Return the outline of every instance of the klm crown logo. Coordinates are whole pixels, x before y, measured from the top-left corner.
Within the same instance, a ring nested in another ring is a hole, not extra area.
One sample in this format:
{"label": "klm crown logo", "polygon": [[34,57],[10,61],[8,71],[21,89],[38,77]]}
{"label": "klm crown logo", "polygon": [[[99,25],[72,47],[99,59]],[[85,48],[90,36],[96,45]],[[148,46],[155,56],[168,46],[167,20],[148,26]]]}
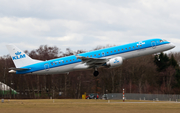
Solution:
{"label": "klm crown logo", "polygon": [[146,43],[144,42],[140,41],[142,42],[138,42],[137,45],[144,45]]}
{"label": "klm crown logo", "polygon": [[119,63],[119,62],[116,58],[114,62],[115,63]]}
{"label": "klm crown logo", "polygon": [[24,54],[20,54],[22,53],[18,51],[14,54],[17,56],[13,56],[12,59],[15,60],[21,59],[26,57],[26,55]]}
{"label": "klm crown logo", "polygon": [[20,55],[22,53],[18,51],[16,51],[18,52],[14,54],[16,55]]}

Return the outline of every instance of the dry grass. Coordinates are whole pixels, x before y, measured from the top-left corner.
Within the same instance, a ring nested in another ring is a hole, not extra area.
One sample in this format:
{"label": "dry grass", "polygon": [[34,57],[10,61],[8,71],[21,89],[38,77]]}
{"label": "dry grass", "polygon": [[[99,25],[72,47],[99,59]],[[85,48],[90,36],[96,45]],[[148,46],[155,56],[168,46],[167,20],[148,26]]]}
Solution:
{"label": "dry grass", "polygon": [[11,101],[5,100],[5,103],[0,103],[0,113],[57,113],[55,112],[62,113],[120,113],[118,112],[127,113],[171,113],[179,113],[180,111],[180,103],[164,102],[141,101],[127,101],[123,103],[122,104],[122,100],[111,100],[109,104],[107,100],[92,100],[72,99],[55,99],[53,104],[53,100],[47,99],[43,99],[39,100],[9,100]]}

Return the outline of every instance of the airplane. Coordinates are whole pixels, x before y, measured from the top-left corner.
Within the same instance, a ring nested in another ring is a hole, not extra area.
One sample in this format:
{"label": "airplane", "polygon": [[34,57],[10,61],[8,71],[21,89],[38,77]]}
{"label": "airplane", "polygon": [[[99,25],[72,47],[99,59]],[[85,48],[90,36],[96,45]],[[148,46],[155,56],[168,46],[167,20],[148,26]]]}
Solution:
{"label": "airplane", "polygon": [[113,47],[98,50],[69,56],[50,60],[44,61],[36,60],[31,58],[25,53],[14,45],[6,45],[7,48],[15,65],[15,67],[11,68],[8,69],[12,69],[8,72],[10,73],[23,74],[67,74],[72,71],[88,69],[92,69],[94,70],[93,74],[94,76],[98,76],[99,75],[98,68],[104,67],[111,68],[117,67],[121,65],[123,65],[122,64],[124,60],[136,57],[152,54],[154,54],[169,50],[175,47],[176,46],[172,43],[168,41],[161,39],[157,38],[155,39],[150,39],[142,41],[132,43]]}

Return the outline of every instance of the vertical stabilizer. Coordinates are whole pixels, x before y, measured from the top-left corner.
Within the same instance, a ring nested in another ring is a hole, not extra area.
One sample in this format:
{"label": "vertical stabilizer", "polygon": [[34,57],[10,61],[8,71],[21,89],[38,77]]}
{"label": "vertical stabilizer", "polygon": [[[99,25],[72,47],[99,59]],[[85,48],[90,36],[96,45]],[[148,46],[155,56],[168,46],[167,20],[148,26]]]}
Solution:
{"label": "vertical stabilizer", "polygon": [[36,60],[34,60],[31,58],[21,50],[15,46],[13,45],[6,45],[7,48],[9,52],[14,63],[17,69],[18,68],[23,67],[29,65],[36,63],[37,63]]}

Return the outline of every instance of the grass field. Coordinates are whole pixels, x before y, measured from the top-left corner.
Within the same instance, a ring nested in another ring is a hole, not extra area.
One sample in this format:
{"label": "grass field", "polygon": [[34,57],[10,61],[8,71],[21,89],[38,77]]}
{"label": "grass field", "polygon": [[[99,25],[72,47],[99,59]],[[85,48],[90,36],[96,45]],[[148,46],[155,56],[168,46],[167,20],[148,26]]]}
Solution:
{"label": "grass field", "polygon": [[135,101],[131,100],[124,102],[121,101],[123,100],[110,100],[109,104],[107,100],[92,100],[72,99],[55,99],[53,104],[53,99],[35,99],[33,100],[5,100],[5,102],[4,103],[0,103],[0,113],[58,113],[107,113],[155,113],[180,113],[180,103],[174,102],[161,102],[143,101]]}

